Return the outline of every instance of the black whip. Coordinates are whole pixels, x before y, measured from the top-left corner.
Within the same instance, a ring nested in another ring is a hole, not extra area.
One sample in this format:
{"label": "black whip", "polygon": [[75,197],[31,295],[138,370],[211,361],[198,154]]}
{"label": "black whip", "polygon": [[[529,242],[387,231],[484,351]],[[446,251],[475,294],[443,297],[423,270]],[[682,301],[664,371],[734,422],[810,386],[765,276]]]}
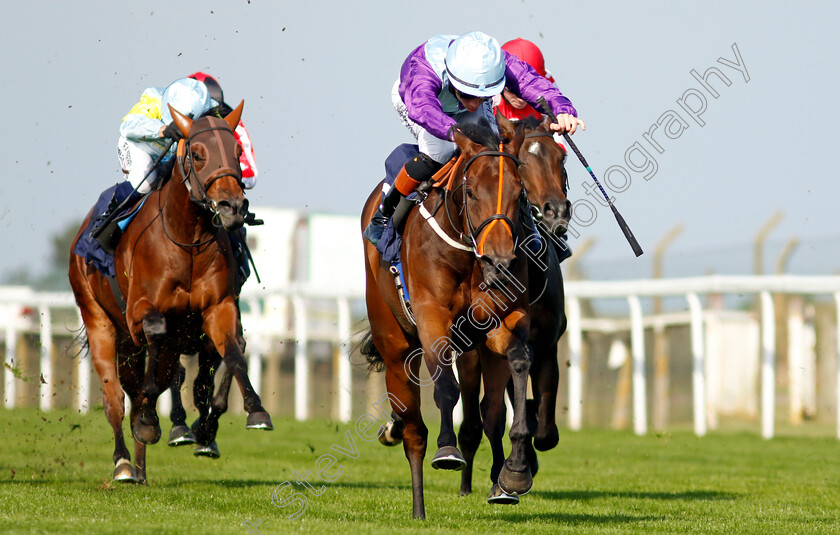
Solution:
{"label": "black whip", "polygon": [[[566,141],[595,182],[601,192],[608,203],[622,231],[629,243],[636,257],[642,256],[643,251],[628,225],[610,199],[587,162],[567,132],[562,135]],[[538,102],[553,122],[558,122],[557,118],[550,107],[545,98],[540,96]]]}

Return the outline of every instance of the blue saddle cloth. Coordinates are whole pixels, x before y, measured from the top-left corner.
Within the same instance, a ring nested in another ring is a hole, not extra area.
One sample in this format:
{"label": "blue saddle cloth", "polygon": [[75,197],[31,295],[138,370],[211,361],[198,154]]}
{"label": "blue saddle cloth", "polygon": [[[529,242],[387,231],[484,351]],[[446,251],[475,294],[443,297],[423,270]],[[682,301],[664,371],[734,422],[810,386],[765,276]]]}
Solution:
{"label": "blue saddle cloth", "polygon": [[[396,177],[399,172],[408,161],[419,154],[419,147],[415,144],[401,144],[394,149],[386,159],[385,164],[385,169],[386,175],[384,180],[389,186],[393,187]],[[384,261],[392,264],[396,264],[400,263],[400,253],[402,237],[396,230],[392,224],[392,220],[389,220],[376,247]],[[413,194],[408,198],[412,198]]]}
{"label": "blue saddle cloth", "polygon": [[[75,245],[73,253],[82,257],[99,271],[110,277],[115,277],[115,265],[114,256],[104,251],[97,240],[91,236],[92,231],[99,216],[105,212],[116,190],[121,184],[116,184],[102,192],[94,207],[87,225]],[[131,212],[127,218],[124,214],[131,211],[131,206],[119,215],[122,219],[118,224],[123,230],[136,212]]]}

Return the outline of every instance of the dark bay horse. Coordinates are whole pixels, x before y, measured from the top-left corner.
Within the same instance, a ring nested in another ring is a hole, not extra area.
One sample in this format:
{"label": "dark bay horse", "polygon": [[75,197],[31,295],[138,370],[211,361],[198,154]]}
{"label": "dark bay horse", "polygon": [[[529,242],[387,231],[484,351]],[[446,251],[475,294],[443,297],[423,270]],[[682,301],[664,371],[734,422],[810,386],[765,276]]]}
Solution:
{"label": "dark bay horse", "polygon": [[531,118],[516,124],[516,129],[526,132],[519,151],[520,173],[532,207],[537,207],[536,216],[544,245],[535,252],[528,249],[532,307],[532,331],[530,340],[536,358],[531,369],[532,388],[538,408],[534,447],[542,452],[557,446],[559,439],[555,418],[556,399],[559,377],[557,355],[557,343],[566,329],[565,300],[562,273],[557,258],[568,245],[560,238],[566,233],[571,215],[571,202],[567,199],[568,178],[565,168],[566,152],[556,142],[546,123],[541,123]]}
{"label": "dark bay horse", "polygon": [[[559,374],[556,345],[566,328],[564,291],[558,253],[565,244],[558,239],[566,230],[572,204],[566,199],[567,177],[564,166],[565,152],[557,144],[546,125],[532,119],[514,123],[497,114],[497,121],[501,135],[508,138],[525,135],[518,152],[519,171],[527,196],[538,219],[541,240],[531,234],[518,246],[528,259],[528,291],[530,302],[530,325],[529,342],[534,356],[530,371],[533,400],[528,400],[528,420],[533,436],[533,444],[526,443],[526,452],[533,476],[537,473],[538,464],[535,449],[545,451],[556,446],[559,440],[555,414]],[[488,412],[489,398],[503,394],[488,390],[485,382],[485,401],[479,404],[479,385],[476,368],[487,374],[487,366],[495,364],[471,355],[463,355],[458,361],[461,382],[464,419],[458,436],[468,463],[462,474],[461,495],[470,494],[472,490],[473,457],[480,441],[481,423],[490,441],[495,465],[501,461],[502,449],[495,427],[505,428],[504,412],[499,415]],[[511,504],[519,502],[518,496],[505,493],[496,482],[491,471],[492,487],[488,499],[490,503]],[[508,393],[513,398],[513,387],[509,382]],[[522,214],[526,219],[532,214]]]}
{"label": "dark bay horse", "polygon": [[[510,434],[512,449],[509,457],[493,469],[500,485],[509,493],[527,493],[532,483],[525,449],[531,438],[525,417],[525,398],[531,358],[527,343],[530,327],[526,261],[516,246],[523,235],[519,220],[519,199],[522,189],[515,157],[523,138],[522,134],[503,145],[487,123],[460,125],[452,133],[461,155],[456,165],[456,183],[454,189],[437,188],[429,192],[419,211],[412,211],[406,219],[401,254],[416,325],[404,314],[388,265],[383,264],[375,247],[365,241],[366,297],[371,343],[365,347],[369,361],[381,360],[385,365],[387,391],[393,396],[392,407],[402,424],[401,433],[412,476],[413,517],[424,519],[423,468],[428,432],[420,411],[420,364],[424,361],[434,384],[434,398],[441,415],[441,425],[432,467],[446,469],[462,469],[467,462],[456,446],[452,412],[461,392],[452,367],[455,356],[479,355],[486,362],[485,389],[496,394],[488,403],[488,413],[504,415],[504,387],[512,376],[514,388],[514,419]],[[362,230],[367,226],[380,200],[379,186],[368,199],[362,215]],[[493,429],[501,441],[504,426]]]}
{"label": "dark bay horse", "polygon": [[[242,189],[237,144],[233,132],[243,109],[244,102],[225,118],[203,117],[193,121],[170,107],[174,122],[186,138],[179,143],[176,163],[169,178],[157,190],[149,194],[119,242],[115,255],[117,282],[127,305],[123,315],[106,277],[85,263],[83,258],[71,253],[69,279],[86,328],[92,360],[103,385],[106,414],[115,434],[114,480],[146,482],[145,447],[158,441],[161,433],[155,406],[159,394],[173,383],[181,354],[197,351],[206,335],[238,381],[250,418],[270,420],[248,378],[234,288],[234,262],[228,232],[244,225],[248,204]],[[123,435],[124,391],[131,400],[130,421],[135,442],[135,465],[133,471]],[[86,220],[75,240],[87,225]]]}
{"label": "dark bay horse", "polygon": [[[559,380],[559,371],[556,352],[558,340],[566,328],[563,282],[557,254],[564,245],[557,238],[565,232],[570,214],[570,204],[566,198],[567,178],[564,165],[565,153],[555,142],[547,126],[531,120],[514,123],[498,115],[497,122],[502,136],[509,139],[524,134],[524,140],[519,148],[520,176],[536,216],[546,223],[538,225],[543,243],[533,235],[526,237],[518,246],[528,259],[528,290],[530,302],[531,329],[529,339],[534,355],[530,371],[533,400],[528,400],[528,422],[534,437],[533,445],[526,442],[526,454],[533,476],[538,467],[535,449],[543,451],[556,447],[559,439],[555,418],[556,397]],[[489,408],[497,406],[504,393],[498,386],[485,381],[485,399],[479,404],[480,376],[499,375],[499,363],[489,359],[480,359],[478,353],[471,351],[463,354],[456,361],[459,372],[464,415],[458,438],[466,462],[461,479],[461,495],[472,493],[473,459],[481,439],[482,426],[491,443],[494,467],[499,467],[504,460],[501,438],[505,424],[504,406],[495,412]],[[488,499],[489,503],[508,504],[518,503],[519,497],[505,492],[497,484],[498,468],[490,473],[492,487]],[[396,417],[394,423],[385,426],[380,441],[387,445],[396,445],[402,438],[403,422]],[[508,392],[512,399],[514,394],[509,383]],[[524,218],[532,215],[523,213]]]}

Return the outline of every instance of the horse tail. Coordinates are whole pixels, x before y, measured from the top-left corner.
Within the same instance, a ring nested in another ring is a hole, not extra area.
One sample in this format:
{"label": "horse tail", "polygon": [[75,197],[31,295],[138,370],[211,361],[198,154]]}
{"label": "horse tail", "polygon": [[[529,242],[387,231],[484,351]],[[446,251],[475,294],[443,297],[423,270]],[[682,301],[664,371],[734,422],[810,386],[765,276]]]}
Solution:
{"label": "horse tail", "polygon": [[368,372],[382,372],[385,368],[385,363],[382,356],[374,344],[371,331],[367,330],[359,343],[358,347],[360,354],[364,356],[368,363]]}

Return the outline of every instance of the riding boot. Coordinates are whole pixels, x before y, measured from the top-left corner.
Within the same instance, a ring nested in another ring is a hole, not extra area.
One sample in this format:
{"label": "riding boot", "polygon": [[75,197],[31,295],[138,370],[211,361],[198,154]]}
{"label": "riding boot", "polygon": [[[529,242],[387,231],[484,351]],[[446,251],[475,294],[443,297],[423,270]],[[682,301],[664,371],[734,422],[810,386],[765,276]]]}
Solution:
{"label": "riding boot", "polygon": [[364,236],[371,244],[376,245],[383,234],[385,226],[393,214],[397,206],[404,197],[404,196],[397,188],[392,186],[381,203],[364,232]]}
{"label": "riding boot", "polygon": [[[399,204],[405,205],[404,199],[408,197],[420,184],[431,179],[436,171],[443,166],[424,153],[421,153],[407,162],[398,173],[391,188],[377,211],[374,215],[364,233],[365,238],[373,244],[376,245],[381,237],[387,222],[393,215]],[[408,210],[401,210],[401,214],[405,216]],[[405,223],[403,216],[399,224]]]}
{"label": "riding boot", "polygon": [[[126,207],[142,199],[143,195],[136,191],[129,181],[124,181],[117,186],[106,210],[102,215],[98,217],[94,227],[96,239],[104,251],[110,254],[114,254],[118,243],[123,230],[119,227],[116,217],[112,218],[112,215],[120,208],[127,199]],[[105,223],[103,228],[98,228]]]}

